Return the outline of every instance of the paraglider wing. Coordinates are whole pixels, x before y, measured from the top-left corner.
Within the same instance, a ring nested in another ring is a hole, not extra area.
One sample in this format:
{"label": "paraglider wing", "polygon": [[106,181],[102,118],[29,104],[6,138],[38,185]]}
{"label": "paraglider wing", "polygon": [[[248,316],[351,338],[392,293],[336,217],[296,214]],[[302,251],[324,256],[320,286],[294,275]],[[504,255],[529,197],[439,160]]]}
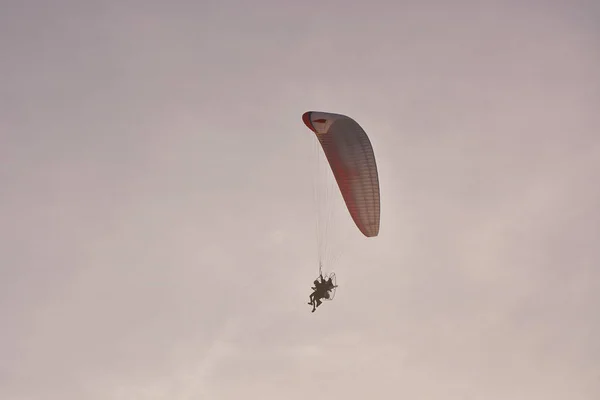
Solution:
{"label": "paraglider wing", "polygon": [[351,118],[344,115],[321,112],[310,111],[303,114],[303,121],[309,129],[314,132],[322,147],[347,207],[353,220],[360,231],[367,237],[378,236],[380,223],[380,194],[378,174],[373,148],[367,135],[360,125]]}

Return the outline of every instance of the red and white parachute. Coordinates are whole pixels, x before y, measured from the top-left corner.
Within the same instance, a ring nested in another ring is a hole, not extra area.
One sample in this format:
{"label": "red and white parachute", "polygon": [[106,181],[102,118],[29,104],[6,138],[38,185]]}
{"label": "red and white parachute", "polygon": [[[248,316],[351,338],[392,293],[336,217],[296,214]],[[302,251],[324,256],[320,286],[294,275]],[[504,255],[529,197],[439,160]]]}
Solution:
{"label": "red and white parachute", "polygon": [[[348,116],[333,113],[310,111],[303,114],[302,118],[304,123],[315,135],[324,153],[343,199],[353,221],[362,234],[367,237],[374,237],[379,234],[380,222],[380,191],[378,173],[374,152],[370,141],[366,133],[358,123]],[[332,213],[336,211],[331,209],[325,217],[318,217],[317,225],[321,225],[319,236],[319,263],[329,264],[334,261],[323,247],[327,247],[329,224],[331,223]],[[319,207],[331,207],[331,192],[323,199],[317,199]]]}

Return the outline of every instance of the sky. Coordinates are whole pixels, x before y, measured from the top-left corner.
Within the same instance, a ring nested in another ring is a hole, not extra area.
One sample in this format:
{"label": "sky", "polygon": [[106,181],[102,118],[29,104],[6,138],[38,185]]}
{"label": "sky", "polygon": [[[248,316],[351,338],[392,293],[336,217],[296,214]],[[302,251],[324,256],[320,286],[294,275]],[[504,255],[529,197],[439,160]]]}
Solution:
{"label": "sky", "polygon": [[[420,1],[302,1],[1,0],[0,23],[0,400],[206,400],[271,399],[592,400],[600,398],[600,193],[600,3],[593,0]],[[326,241],[341,254],[334,268],[339,286],[335,299],[312,313],[306,302],[318,270],[314,181],[319,179],[314,135],[302,124],[301,115],[310,109],[352,116],[369,134],[377,159],[381,189],[381,228],[378,238],[361,237],[339,197],[333,197],[335,227]]]}

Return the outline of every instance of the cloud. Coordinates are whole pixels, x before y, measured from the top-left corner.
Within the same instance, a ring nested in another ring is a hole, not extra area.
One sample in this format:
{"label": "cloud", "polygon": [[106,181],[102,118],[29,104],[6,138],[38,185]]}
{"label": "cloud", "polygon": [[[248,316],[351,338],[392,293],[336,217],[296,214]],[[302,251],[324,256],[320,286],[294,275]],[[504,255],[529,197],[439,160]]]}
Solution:
{"label": "cloud", "polygon": [[[1,207],[0,250],[0,397],[20,400],[119,399],[359,398],[498,399],[596,399],[599,394],[598,250],[600,189],[596,183],[599,164],[598,7],[592,2],[428,2],[349,4],[336,2],[281,6],[272,2],[156,2],[103,4],[56,2],[51,7],[9,1],[0,16],[3,96],[0,100]],[[301,122],[302,112],[318,109],[350,115],[366,127],[375,148],[382,190],[381,235],[370,240],[359,236],[338,196],[334,197],[333,230],[321,242],[315,231],[316,210],[312,187],[316,176],[314,139]],[[306,302],[318,268],[318,249],[323,244],[340,257],[331,265],[340,285],[335,299],[312,314]]]}

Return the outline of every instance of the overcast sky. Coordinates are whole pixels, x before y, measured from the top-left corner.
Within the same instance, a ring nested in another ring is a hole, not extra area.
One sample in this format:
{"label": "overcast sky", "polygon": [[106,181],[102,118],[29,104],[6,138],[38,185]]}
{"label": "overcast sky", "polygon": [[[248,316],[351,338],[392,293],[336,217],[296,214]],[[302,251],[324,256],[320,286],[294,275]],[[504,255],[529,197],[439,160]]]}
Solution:
{"label": "overcast sky", "polygon": [[[0,399],[13,400],[321,400],[407,399],[446,400],[599,400],[600,396],[600,14],[598,0],[413,1],[142,0],[0,0]],[[379,238],[362,238],[340,201],[332,243],[339,243],[338,295],[312,315],[306,302],[317,271],[314,197],[314,135],[302,124],[301,114],[309,109],[351,115],[370,135],[379,167],[381,190],[381,228]]]}

